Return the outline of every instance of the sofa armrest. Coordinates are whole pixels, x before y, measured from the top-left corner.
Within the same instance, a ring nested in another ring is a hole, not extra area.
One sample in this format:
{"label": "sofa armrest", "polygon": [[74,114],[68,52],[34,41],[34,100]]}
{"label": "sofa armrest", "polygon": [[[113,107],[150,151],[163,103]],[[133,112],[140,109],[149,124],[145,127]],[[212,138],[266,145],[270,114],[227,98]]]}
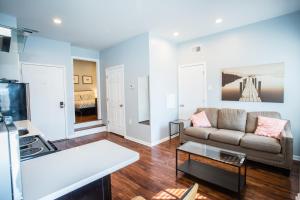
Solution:
{"label": "sofa armrest", "polygon": [[281,134],[280,144],[281,144],[282,149],[282,153],[283,153],[285,158],[288,162],[291,168],[293,160],[293,137],[291,129],[291,124],[289,120]]}
{"label": "sofa armrest", "polygon": [[182,128],[183,127],[180,131],[179,135],[180,139],[180,144],[182,144],[186,142],[185,138],[184,140],[185,135],[184,137],[185,133],[184,135],[185,129],[186,129],[190,127],[192,127],[192,123],[191,120],[185,120],[181,122],[183,124]]}
{"label": "sofa armrest", "polygon": [[191,120],[186,120],[183,122],[184,126],[183,125],[184,129],[188,128],[192,126],[192,124]]}
{"label": "sofa armrest", "polygon": [[283,131],[282,132],[281,137],[282,135],[282,139],[292,139],[293,141],[293,136],[291,130],[291,125],[290,120],[288,120],[286,125]]}

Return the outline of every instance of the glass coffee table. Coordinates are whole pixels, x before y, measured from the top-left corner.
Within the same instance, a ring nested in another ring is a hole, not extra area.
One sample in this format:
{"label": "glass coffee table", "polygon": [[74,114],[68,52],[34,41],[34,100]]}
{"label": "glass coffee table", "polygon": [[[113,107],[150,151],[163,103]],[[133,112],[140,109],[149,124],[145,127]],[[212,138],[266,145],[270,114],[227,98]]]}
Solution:
{"label": "glass coffee table", "polygon": [[[241,189],[243,189],[246,184],[247,163],[246,162],[246,154],[215,147],[208,145],[189,141],[184,144],[180,146],[176,149],[176,177],[179,171],[216,185],[238,193],[238,197],[240,200]],[[216,161],[226,165],[229,165],[237,168],[237,172],[232,172],[221,168],[220,166],[218,167],[207,164],[191,159],[191,155],[196,157],[200,157]],[[188,159],[182,164],[178,164],[178,153],[181,152],[188,154]],[[241,172],[244,167],[243,173]]]}

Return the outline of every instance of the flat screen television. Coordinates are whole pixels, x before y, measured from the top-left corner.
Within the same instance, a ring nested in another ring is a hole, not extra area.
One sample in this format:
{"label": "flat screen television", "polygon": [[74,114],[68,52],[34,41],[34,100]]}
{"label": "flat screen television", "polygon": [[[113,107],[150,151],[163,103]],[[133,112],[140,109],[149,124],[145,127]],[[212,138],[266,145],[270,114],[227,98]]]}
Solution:
{"label": "flat screen television", "polygon": [[25,120],[30,119],[29,99],[29,95],[28,84],[22,83],[0,83],[0,112],[1,112],[3,116],[11,116],[13,119],[13,121]]}

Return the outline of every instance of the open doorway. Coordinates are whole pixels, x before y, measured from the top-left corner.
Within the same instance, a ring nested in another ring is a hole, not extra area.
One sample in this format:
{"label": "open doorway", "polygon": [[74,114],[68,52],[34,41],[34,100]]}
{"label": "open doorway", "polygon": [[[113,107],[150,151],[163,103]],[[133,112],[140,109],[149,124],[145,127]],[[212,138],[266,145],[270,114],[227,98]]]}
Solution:
{"label": "open doorway", "polygon": [[75,124],[87,124],[90,122],[94,122],[100,120],[100,107],[98,101],[99,95],[99,82],[97,73],[98,69],[97,62],[88,60],[78,59],[74,58],[73,61],[74,96],[75,118]]}

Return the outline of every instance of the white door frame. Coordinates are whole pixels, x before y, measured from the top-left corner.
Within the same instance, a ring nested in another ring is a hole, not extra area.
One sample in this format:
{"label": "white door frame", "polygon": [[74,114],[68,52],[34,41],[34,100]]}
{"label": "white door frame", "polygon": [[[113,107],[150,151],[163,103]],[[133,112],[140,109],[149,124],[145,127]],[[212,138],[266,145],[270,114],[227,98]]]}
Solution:
{"label": "white door frame", "polygon": [[[72,73],[74,77],[74,59],[77,60],[88,61],[97,63],[96,64],[96,76],[97,96],[97,116],[98,120],[94,121],[75,124],[75,111],[74,114],[74,119],[73,117],[74,123],[74,128],[79,128],[91,126],[101,123],[102,123],[101,108],[101,97],[100,78],[101,76],[99,60],[97,59],[90,58],[84,57],[72,56]],[[72,99],[73,105],[75,105],[74,92],[74,84],[73,82],[72,93]]]}
{"label": "white door frame", "polygon": [[[198,62],[200,63],[185,64],[179,65],[178,68],[178,87],[177,85],[178,89],[178,104],[179,102],[180,104],[179,99],[180,94],[179,87],[180,81],[180,77],[179,72],[180,74],[180,69],[186,67],[190,67],[194,66],[203,65],[204,67],[204,86],[203,90],[205,94],[204,95],[204,106],[207,106],[207,73],[206,62]],[[178,105],[178,110],[179,108],[179,104]],[[178,114],[179,116],[179,113]]]}
{"label": "white door frame", "polygon": [[[23,81],[23,65],[31,65],[47,67],[51,67],[62,68],[63,72],[64,81],[63,79],[64,86],[63,84],[64,91],[64,95],[63,99],[65,104],[64,111],[65,118],[64,122],[65,126],[65,139],[69,137],[69,129],[67,121],[68,114],[68,108],[69,102],[68,102],[66,97],[67,91],[66,84],[67,86],[66,71],[65,67],[64,65],[46,64],[37,63],[27,62],[20,62],[21,66],[20,70],[21,78],[22,83]],[[29,89],[30,91],[30,88]]]}
{"label": "white door frame", "polygon": [[[125,139],[126,135],[126,107],[125,90],[125,79],[124,72],[125,74],[124,68],[124,64],[120,64],[122,65],[118,65],[107,67],[105,70],[105,79],[106,87],[106,91],[108,91],[107,81],[106,76],[107,76],[107,72],[113,70],[118,69],[122,69],[123,71],[123,84],[124,88],[123,89],[124,105],[124,135],[123,135]],[[106,95],[106,100],[107,116],[107,120],[108,118],[108,106],[109,108],[108,104],[107,97]],[[107,123],[107,129],[109,132],[109,123]]]}

